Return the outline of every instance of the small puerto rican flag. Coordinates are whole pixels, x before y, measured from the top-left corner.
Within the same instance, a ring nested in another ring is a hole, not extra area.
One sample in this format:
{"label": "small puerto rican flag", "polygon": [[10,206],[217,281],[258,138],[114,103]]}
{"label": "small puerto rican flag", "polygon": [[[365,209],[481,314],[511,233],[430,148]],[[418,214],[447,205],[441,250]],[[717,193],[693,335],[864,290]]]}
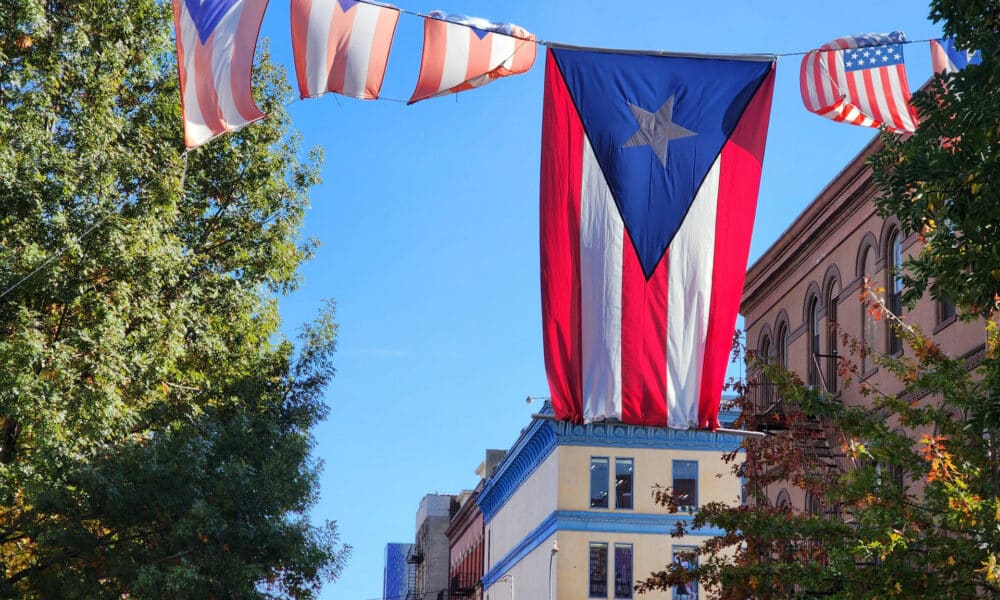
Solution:
{"label": "small puerto rican flag", "polygon": [[953,38],[943,38],[930,41],[932,60],[932,70],[936,73],[955,73],[963,69],[970,64],[980,64],[982,60],[980,50],[969,51],[956,49]]}
{"label": "small puerto rican flag", "polygon": [[484,19],[445,14],[434,10],[424,21],[424,39],[420,70],[417,83],[409,104],[425,99],[460,92],[484,85],[498,78],[527,72],[533,66],[536,55],[536,37],[517,25],[493,23]]}
{"label": "small puerto rican flag", "polygon": [[383,81],[390,50],[400,11],[393,7],[372,2],[353,0],[291,0],[291,30],[295,67],[301,98],[317,97],[327,92],[333,92],[360,99],[378,99]]}
{"label": "small puerto rican flag", "polygon": [[267,0],[173,0],[173,4],[185,139],[185,146],[189,148],[200,146],[222,133],[238,129],[265,116],[254,103],[251,88],[251,73],[256,43],[264,13],[267,6]]}

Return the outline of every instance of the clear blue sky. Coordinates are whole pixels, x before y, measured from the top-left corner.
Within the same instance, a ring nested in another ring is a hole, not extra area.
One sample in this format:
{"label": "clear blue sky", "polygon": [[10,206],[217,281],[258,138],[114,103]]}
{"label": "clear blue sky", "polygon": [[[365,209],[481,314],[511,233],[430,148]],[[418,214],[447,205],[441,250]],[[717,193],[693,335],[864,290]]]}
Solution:
{"label": "clear blue sky", "polygon": [[[476,486],[475,470],[487,448],[508,448],[537,407],[524,404],[526,395],[548,396],[541,344],[537,201],[544,52],[531,72],[467,92],[410,106],[387,100],[367,102],[331,95],[294,103],[289,109],[306,147],[325,147],[324,183],[314,188],[305,231],[322,242],[315,259],[305,267],[303,287],[280,303],[287,332],[313,317],[323,298],[336,298],[340,326],[336,377],[327,394],[331,418],[316,430],[316,455],[325,465],[316,519],[334,519],[354,552],[340,579],[323,590],[324,599],[363,600],[381,598],[384,544],[413,541],[417,505],[424,493],[453,493]],[[436,9],[520,24],[543,40],[601,47],[715,53],[783,53],[803,51],[845,34],[902,30],[913,40],[940,36],[921,2],[892,0],[852,8],[795,0],[767,2],[708,0],[686,3],[668,0],[607,2],[555,0],[507,3],[472,0],[406,0],[400,8],[427,13]],[[751,258],[758,257],[870,138],[875,131],[834,123],[804,111],[798,92],[799,56],[780,58]],[[417,78],[423,21],[404,14],[400,20],[383,90],[383,98],[408,99]],[[261,36],[269,38],[274,57],[293,74],[287,0],[272,1]],[[911,87],[918,86],[930,76],[928,45],[920,42],[904,48]]]}

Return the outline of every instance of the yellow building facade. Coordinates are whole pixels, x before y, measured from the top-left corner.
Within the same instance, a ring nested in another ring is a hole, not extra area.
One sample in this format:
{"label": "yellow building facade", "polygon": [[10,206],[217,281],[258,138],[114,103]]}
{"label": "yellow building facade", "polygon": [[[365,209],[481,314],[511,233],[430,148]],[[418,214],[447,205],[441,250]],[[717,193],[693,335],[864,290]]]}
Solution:
{"label": "yellow building facade", "polygon": [[[742,485],[722,456],[740,445],[738,437],[701,431],[684,431],[607,422],[579,425],[555,421],[542,415],[527,427],[488,480],[477,500],[484,515],[486,545],[483,586],[485,600],[534,600],[604,598],[634,598],[633,584],[657,571],[719,531],[701,529],[677,539],[671,536],[679,523],[687,525],[696,506],[715,501],[740,504]],[[692,509],[673,514],[655,502],[654,493],[656,486],[670,486],[688,498]],[[689,588],[642,595],[651,600],[693,600],[706,597],[695,584]]]}

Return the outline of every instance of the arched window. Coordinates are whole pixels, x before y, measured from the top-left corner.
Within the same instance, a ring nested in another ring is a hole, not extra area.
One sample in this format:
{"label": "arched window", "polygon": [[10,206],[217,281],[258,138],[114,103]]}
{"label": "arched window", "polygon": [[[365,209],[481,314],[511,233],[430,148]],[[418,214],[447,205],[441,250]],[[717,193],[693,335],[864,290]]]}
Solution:
{"label": "arched window", "polygon": [[786,489],[782,489],[779,493],[776,499],[775,504],[776,508],[782,509],[786,509],[791,507],[791,502],[789,493]]}
{"label": "arched window", "polygon": [[[766,373],[760,373],[759,382],[760,389],[758,397],[763,401],[763,409],[766,410],[770,405],[773,399],[772,386]],[[766,333],[761,336],[759,348],[759,357],[762,362],[770,362],[771,346],[770,336]]]}
{"label": "arched window", "polygon": [[827,292],[827,313],[826,380],[827,389],[831,394],[836,393],[838,388],[837,359],[837,340],[838,336],[837,319],[839,288],[836,280],[830,282]]}
{"label": "arched window", "polygon": [[[866,373],[874,366],[868,354],[877,351],[875,334],[876,324],[873,313],[869,310],[869,306],[862,304],[861,309],[862,339],[866,347],[866,351],[863,355],[862,360],[862,372]],[[874,280],[876,254],[874,246],[867,246],[862,251],[863,254],[860,263],[862,269],[861,277],[865,277],[874,282]]]}
{"label": "arched window", "polygon": [[[889,238],[887,267],[886,271],[888,296],[887,300],[888,308],[894,315],[898,316],[902,315],[902,297],[903,287],[902,276],[900,271],[902,263],[902,243],[900,231],[895,229]],[[888,325],[888,336],[887,349],[889,354],[896,354],[902,351],[902,341],[895,329]]]}
{"label": "arched window", "polygon": [[820,351],[820,335],[819,302],[818,297],[813,296],[808,300],[807,309],[807,326],[808,344],[807,381],[810,386],[818,386],[820,382],[818,363]]}
{"label": "arched window", "polygon": [[775,339],[775,357],[777,364],[784,368],[788,368],[787,341],[787,323],[781,322],[777,327]]}
{"label": "arched window", "polygon": [[817,495],[811,492],[807,492],[806,497],[806,503],[805,510],[810,515],[817,516],[822,515],[824,511],[822,499]]}

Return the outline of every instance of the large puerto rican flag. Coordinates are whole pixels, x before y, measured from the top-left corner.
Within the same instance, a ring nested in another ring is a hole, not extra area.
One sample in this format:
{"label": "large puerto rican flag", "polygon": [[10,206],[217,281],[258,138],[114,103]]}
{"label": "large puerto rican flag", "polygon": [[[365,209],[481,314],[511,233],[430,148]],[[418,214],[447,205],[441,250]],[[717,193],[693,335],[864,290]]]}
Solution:
{"label": "large puerto rican flag", "polygon": [[238,129],[265,116],[254,103],[251,87],[251,73],[256,43],[268,0],[173,0],[173,4],[185,139],[185,147],[190,148],[200,146],[222,133]]}
{"label": "large puerto rican flag", "polygon": [[545,78],[541,178],[541,275],[545,360],[556,419],[580,422],[608,419],[681,429],[718,427],[719,404],[746,267],[774,83],[775,57],[717,57],[641,54],[550,47]]}

